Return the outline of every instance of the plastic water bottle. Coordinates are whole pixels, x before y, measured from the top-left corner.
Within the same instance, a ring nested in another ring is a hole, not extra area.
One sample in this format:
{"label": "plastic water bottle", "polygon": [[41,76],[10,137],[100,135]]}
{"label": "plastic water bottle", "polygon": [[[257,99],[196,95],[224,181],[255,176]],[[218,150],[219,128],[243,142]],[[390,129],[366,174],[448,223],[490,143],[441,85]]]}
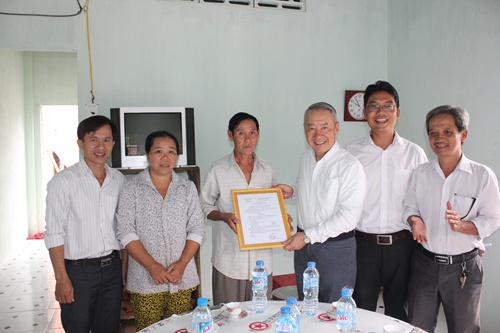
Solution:
{"label": "plastic water bottle", "polygon": [[296,331],[296,326],[294,321],[290,315],[291,311],[290,307],[286,306],[285,306],[281,308],[280,315],[276,323],[276,328],[275,332],[278,333],[295,333]]}
{"label": "plastic water bottle", "polygon": [[356,328],[356,311],[357,307],[355,302],[352,297],[353,289],[347,286],[342,289],[342,296],[337,303],[337,318],[336,322],[338,331],[342,333],[354,332]]}
{"label": "plastic water bottle", "polygon": [[308,266],[303,274],[303,291],[304,295],[303,308],[304,314],[308,316],[315,316],[318,311],[318,305],[319,283],[319,273],[315,266],[316,266],[315,262],[308,262]]}
{"label": "plastic water bottle", "polygon": [[297,305],[297,301],[295,297],[288,297],[286,301],[286,305],[291,309],[290,315],[293,320],[294,320],[296,328],[295,332],[300,333],[301,331],[301,313]]}
{"label": "plastic water bottle", "polygon": [[268,276],[267,271],[262,260],[258,260],[254,269],[252,273],[252,291],[253,295],[252,300],[252,306],[254,313],[264,313],[267,309],[267,305],[268,301],[267,297],[268,285]]}
{"label": "plastic water bottle", "polygon": [[213,322],[212,317],[210,311],[208,307],[208,298],[198,298],[197,302],[197,306],[192,315],[192,333],[211,333],[213,330]]}

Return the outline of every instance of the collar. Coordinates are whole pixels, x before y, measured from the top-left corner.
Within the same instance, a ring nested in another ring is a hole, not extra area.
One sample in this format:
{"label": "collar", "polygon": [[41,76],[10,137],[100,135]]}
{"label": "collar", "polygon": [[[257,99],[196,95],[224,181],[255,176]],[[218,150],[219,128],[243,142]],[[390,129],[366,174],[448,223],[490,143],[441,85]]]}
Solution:
{"label": "collar", "polygon": [[[141,172],[136,176],[139,182],[145,185],[150,186],[154,188],[154,184],[153,184],[150,176],[149,167],[146,168],[146,169]],[[180,176],[174,171],[172,171],[172,180],[170,186],[172,188],[176,187],[180,185],[183,178]]]}
{"label": "collar", "polygon": [[336,139],[335,143],[329,151],[318,161],[316,161],[316,158],[314,150],[311,147],[310,150],[312,157],[316,163],[318,163],[322,161],[326,161],[331,159],[334,158],[334,157],[340,149],[340,145]]}
{"label": "collar", "polygon": [[[228,165],[227,163],[227,168],[228,172],[233,166],[239,167],[235,159],[234,155],[234,151],[232,151],[230,155],[229,153]],[[261,168],[261,164],[259,159],[255,153],[252,153],[252,156],[254,160],[254,171],[255,169],[259,169]]]}
{"label": "collar", "polygon": [[[392,142],[389,146],[388,148],[394,145],[403,145],[403,140],[401,136],[399,135],[397,131],[394,131],[394,137]],[[370,145],[379,148],[374,142],[372,138],[371,137],[371,133],[364,138],[363,142],[363,146],[367,146]]]}
{"label": "collar", "polygon": [[[466,157],[464,153],[462,153],[462,155],[453,173],[457,170],[458,170],[469,173],[469,174],[473,174],[471,161]],[[434,170],[438,171],[442,173],[442,172],[441,168],[437,159],[436,159],[428,163],[426,170]]]}
{"label": "collar", "polygon": [[[79,172],[81,176],[85,176],[87,174],[94,176],[93,172],[85,161],[86,160],[82,160],[77,164],[78,172]],[[104,164],[104,166],[106,173],[106,178],[111,177],[112,177],[112,169],[106,164]]]}

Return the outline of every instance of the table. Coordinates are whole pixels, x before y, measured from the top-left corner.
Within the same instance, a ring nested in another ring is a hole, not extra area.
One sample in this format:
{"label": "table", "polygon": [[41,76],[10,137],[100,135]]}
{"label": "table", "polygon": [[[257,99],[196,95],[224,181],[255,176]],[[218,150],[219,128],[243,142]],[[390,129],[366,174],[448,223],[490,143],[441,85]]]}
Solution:
{"label": "table", "polygon": [[[280,308],[285,305],[285,301],[269,301],[267,311],[263,314],[258,314],[252,313],[251,306],[251,302],[244,302],[242,306],[242,313],[239,318],[234,319],[229,316],[225,307],[216,310],[212,310],[212,315],[214,322],[214,333],[254,332],[275,333],[275,323],[279,315]],[[405,327],[408,333],[422,333],[425,332],[407,323],[379,313],[358,309],[357,312],[357,332],[362,333],[383,333],[383,327],[387,324],[397,324]],[[326,312],[331,309],[331,304],[325,303],[319,303],[319,315],[315,317],[302,316],[301,321],[302,333],[319,332],[337,332],[335,320],[330,318]],[[191,329],[191,312],[183,315],[176,315],[158,322],[138,332],[171,333],[189,333]],[[298,302],[299,308],[302,302]]]}

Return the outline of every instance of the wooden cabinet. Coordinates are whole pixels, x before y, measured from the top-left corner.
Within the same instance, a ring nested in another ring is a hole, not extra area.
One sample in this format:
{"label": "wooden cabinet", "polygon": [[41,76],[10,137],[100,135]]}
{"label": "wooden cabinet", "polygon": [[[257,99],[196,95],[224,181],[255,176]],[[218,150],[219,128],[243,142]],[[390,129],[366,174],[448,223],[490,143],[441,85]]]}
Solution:
{"label": "wooden cabinet", "polygon": [[[175,167],[174,171],[178,173],[186,173],[189,180],[193,181],[199,193],[201,188],[200,183],[200,168],[197,166],[184,166],[180,167]],[[200,283],[197,288],[193,293],[193,298],[196,299],[202,296],[201,283],[201,266],[200,247],[195,256],[195,261],[199,278],[200,278]],[[139,173],[145,169],[116,168],[125,175],[134,175]]]}

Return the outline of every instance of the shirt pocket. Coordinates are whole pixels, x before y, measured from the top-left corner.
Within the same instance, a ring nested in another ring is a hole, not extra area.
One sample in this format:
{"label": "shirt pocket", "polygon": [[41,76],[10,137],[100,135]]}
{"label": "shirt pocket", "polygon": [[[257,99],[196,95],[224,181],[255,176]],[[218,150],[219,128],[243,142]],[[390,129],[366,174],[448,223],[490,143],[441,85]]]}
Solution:
{"label": "shirt pocket", "polygon": [[394,194],[394,198],[397,198],[397,200],[403,202],[412,173],[412,170],[400,169],[395,169],[394,172],[394,176],[392,184],[392,191]]}
{"label": "shirt pocket", "polygon": [[321,185],[318,188],[318,193],[316,193],[316,198],[318,201],[317,212],[321,212],[320,213],[319,219],[324,219],[330,216],[337,206],[337,202],[339,193],[339,186],[340,186],[338,178],[328,178],[323,180]]}
{"label": "shirt pocket", "polygon": [[476,198],[455,193],[452,200],[452,210],[456,212],[460,217],[461,220],[466,220],[469,218],[473,217],[477,214],[476,203]]}

